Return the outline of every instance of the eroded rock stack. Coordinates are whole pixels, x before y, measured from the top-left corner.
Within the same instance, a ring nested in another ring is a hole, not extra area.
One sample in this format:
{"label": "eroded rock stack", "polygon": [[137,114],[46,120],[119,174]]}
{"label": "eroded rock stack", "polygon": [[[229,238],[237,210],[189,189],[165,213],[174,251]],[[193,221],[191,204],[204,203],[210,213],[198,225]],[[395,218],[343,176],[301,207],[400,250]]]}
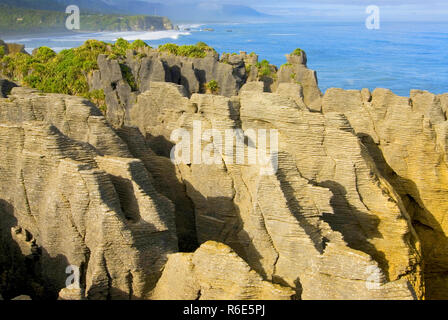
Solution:
{"label": "eroded rock stack", "polygon": [[[358,139],[345,116],[336,113],[320,114],[301,109],[290,96],[256,91],[243,90],[240,96],[229,98],[221,96],[194,94],[189,100],[181,86],[168,83],[153,83],[149,91],[140,96],[131,114],[140,130],[148,137],[162,137],[170,141],[170,128],[192,129],[194,121],[200,121],[208,129],[216,129],[224,135],[225,130],[235,128],[278,129],[280,141],[278,171],[274,176],[260,176],[260,167],[228,163],[224,160],[221,165],[194,164],[178,164],[186,188],[186,194],[194,202],[197,236],[200,243],[210,240],[226,243],[248,262],[250,266],[267,279],[296,289],[298,295],[304,299],[409,298],[422,297],[423,291],[420,271],[419,240],[413,229],[406,209],[399,196],[379,171],[365,146]],[[369,289],[374,280],[378,281],[378,288]],[[157,108],[158,119],[150,116]],[[170,92],[169,99],[164,97]]]}
{"label": "eroded rock stack", "polygon": [[[134,89],[125,78],[122,65],[101,55],[98,60],[99,69],[90,78],[91,88],[104,90],[108,109],[105,118],[97,108],[84,99],[61,95],[43,94],[28,89],[14,88],[8,97],[0,100],[0,158],[1,240],[14,249],[3,253],[4,258],[14,251],[32,263],[32,280],[61,299],[399,299],[448,298],[446,221],[448,96],[412,91],[410,98],[399,97],[385,89],[354,91],[330,89],[323,96],[318,88],[316,73],[306,67],[306,54],[288,55],[288,62],[270,80],[245,66],[249,63],[256,66],[257,56],[244,54],[192,59],[155,52],[141,59],[129,52],[125,64],[137,82]],[[223,149],[223,142],[216,138],[232,131],[240,132],[276,130],[278,137],[276,170],[267,175],[265,164],[233,161],[233,153],[246,159],[255,148],[251,137],[243,138],[244,149]],[[200,142],[199,154],[214,152],[215,164],[187,161],[174,164],[169,157],[177,141],[172,134],[176,129],[191,133],[199,122],[202,131],[214,130],[213,140]],[[66,266],[80,266],[80,289],[66,288]],[[213,78],[221,85],[219,94],[204,94],[202,86]]]}
{"label": "eroded rock stack", "polygon": [[2,200],[1,234],[12,233],[12,242],[18,246],[23,257],[27,259],[32,255],[32,271],[36,278],[41,280],[48,295],[57,296],[59,290],[66,286],[66,267],[73,266],[79,268],[80,275],[87,297],[91,299],[122,298],[145,298],[156,284],[167,258],[167,254],[177,252],[177,240],[175,231],[174,210],[172,203],[154,189],[151,179],[141,160],[132,158],[126,146],[107,123],[97,108],[80,98],[60,95],[43,95],[30,90],[16,88],[8,98],[0,101],[1,161],[0,173],[3,181],[0,188],[0,196]]}

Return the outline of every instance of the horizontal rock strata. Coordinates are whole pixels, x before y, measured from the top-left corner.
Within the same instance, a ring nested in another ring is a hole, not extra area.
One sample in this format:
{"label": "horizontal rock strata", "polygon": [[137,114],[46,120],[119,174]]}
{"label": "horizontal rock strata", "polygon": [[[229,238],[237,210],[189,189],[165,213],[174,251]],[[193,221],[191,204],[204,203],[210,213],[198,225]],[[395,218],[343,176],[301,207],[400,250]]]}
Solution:
{"label": "horizontal rock strata", "polygon": [[[99,55],[98,69],[89,75],[90,89],[104,91],[107,108],[105,115],[86,99],[57,94],[47,94],[1,82],[0,117],[0,269],[16,270],[11,279],[16,285],[1,293],[6,300],[25,293],[33,298],[84,299],[419,299],[448,299],[447,184],[447,128],[448,96],[414,90],[409,97],[400,97],[385,89],[370,91],[329,89],[324,95],[319,91],[316,73],[307,68],[307,55],[302,51],[287,56],[288,63],[278,69],[246,53],[218,56],[212,51],[204,58],[180,57],[146,48],[143,52],[128,51],[124,62]],[[192,138],[183,146],[193,152],[183,161],[173,162],[171,158],[180,144],[174,132],[189,133]],[[66,280],[75,267],[79,267],[79,287],[67,286]],[[198,124],[201,132],[213,129],[211,136],[193,140]],[[216,94],[207,93],[206,84],[213,80],[219,84]],[[223,139],[229,132],[235,134],[231,147]],[[19,270],[28,270],[24,279],[17,276]],[[203,154],[212,157],[212,164],[204,162]],[[258,135],[260,131],[269,134],[265,141]],[[251,163],[250,158],[254,153],[259,161]]]}

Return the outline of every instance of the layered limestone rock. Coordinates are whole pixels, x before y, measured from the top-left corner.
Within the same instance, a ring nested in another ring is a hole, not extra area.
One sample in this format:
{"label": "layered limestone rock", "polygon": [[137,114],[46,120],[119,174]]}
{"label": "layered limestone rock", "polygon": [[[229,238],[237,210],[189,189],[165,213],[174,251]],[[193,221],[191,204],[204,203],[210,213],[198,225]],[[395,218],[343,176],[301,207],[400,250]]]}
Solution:
{"label": "layered limestone rock", "polygon": [[[33,270],[22,291],[1,292],[7,300],[21,293],[37,296],[41,286],[54,298],[63,300],[88,299],[390,299],[448,298],[448,252],[446,212],[448,96],[412,90],[410,98],[398,97],[388,90],[363,91],[331,89],[322,97],[314,70],[308,70],[306,54],[299,50],[287,56],[288,62],[278,70],[265,62],[259,64],[257,55],[244,53],[219,56],[212,52],[205,58],[185,58],[146,48],[128,52],[124,62],[98,56],[99,69],[89,76],[90,89],[105,91],[107,108],[106,117],[86,99],[54,94],[49,95],[22,88],[3,89],[0,101],[0,213],[0,272],[4,261],[25,261],[17,270],[28,265]],[[81,288],[66,288],[67,266],[79,267]],[[213,79],[219,83],[219,94],[205,94],[204,85]]]}
{"label": "layered limestone rock", "polygon": [[178,253],[170,255],[162,275],[151,298],[158,300],[255,300],[290,300],[295,293],[292,289],[265,281],[253,270],[229,246],[209,240],[193,253]]}
{"label": "layered limestone rock", "polygon": [[[183,86],[190,95],[194,93],[204,93],[206,89],[206,84],[213,80],[217,82],[219,86],[218,93],[225,96],[230,96],[238,94],[239,90],[246,81],[246,71],[244,62],[242,58],[232,59],[226,63],[219,61],[217,54],[211,52],[204,58],[193,58],[178,56],[146,48],[141,52],[129,50],[126,56],[126,61],[120,64],[117,60],[109,60],[106,55],[99,55],[98,60],[99,70],[95,71],[89,80],[91,90],[104,90],[106,98],[108,118],[114,126],[120,126],[129,120],[128,113],[136,101],[136,94],[143,93],[149,89],[152,82],[171,82]],[[128,84],[131,76],[134,88]]]}
{"label": "layered limestone rock", "polygon": [[174,220],[174,209],[172,203],[154,189],[149,174],[140,160],[132,158],[125,144],[108,125],[98,109],[81,98],[58,95],[44,95],[28,90],[15,88],[8,99],[0,99],[0,124],[1,138],[0,173],[3,182],[0,187],[0,196],[2,200],[1,227],[3,234],[12,227],[11,246],[16,245],[24,258],[33,257],[31,277],[39,279],[44,286],[46,297],[57,296],[58,291],[66,286],[67,266],[73,273],[79,271],[79,281],[88,299],[101,299],[146,298],[158,280],[169,253],[177,252],[177,242]]}
{"label": "layered limestone rock", "polygon": [[[420,245],[410,220],[408,212],[399,195],[382,175],[365,147],[359,140],[345,117],[337,113],[322,114],[310,112],[297,104],[298,99],[282,94],[262,93],[256,86],[254,91],[244,89],[239,97],[228,97],[195,94],[189,99],[182,87],[167,83],[155,84],[141,97],[130,113],[132,121],[153,144],[154,137],[170,142],[172,129],[180,128],[192,133],[195,122],[201,124],[203,130],[214,129],[223,136],[227,129],[277,129],[279,135],[278,170],[272,175],[260,175],[263,165],[238,164],[230,158],[229,150],[217,152],[218,163],[214,165],[195,163],[180,163],[178,167],[195,209],[197,236],[200,243],[212,240],[226,243],[265,279],[294,288],[302,299],[411,299],[423,296],[421,273]],[[213,139],[213,149],[222,150],[223,141]],[[210,147],[203,144],[202,151],[210,152]],[[150,117],[156,113],[159,118]],[[246,139],[246,145],[252,143]]]}
{"label": "layered limestone rock", "polygon": [[83,289],[73,289],[65,288],[61,290],[58,295],[58,300],[67,300],[71,301],[76,300],[84,300],[85,298],[85,293]]}
{"label": "layered limestone rock", "polygon": [[107,57],[107,55],[99,55],[97,61],[99,68],[99,70],[94,71],[90,80],[90,90],[103,90],[107,107],[106,115],[109,122],[116,127],[122,126],[128,117],[129,108],[132,106],[136,99],[137,93],[130,85],[123,72],[126,72],[126,66],[121,65],[117,60],[112,60]]}
{"label": "layered limestone rock", "polygon": [[307,58],[305,52],[301,51],[299,56],[294,54],[286,55],[287,63],[281,66],[277,75],[278,81],[277,79],[278,84],[285,83],[292,83],[299,84],[303,89],[303,98],[306,105],[313,111],[320,111],[322,94],[318,86],[317,73],[312,70],[307,68]]}
{"label": "layered limestone rock", "polygon": [[103,90],[105,94],[107,107],[107,118],[115,128],[129,124],[129,113],[137,100],[137,96],[149,90],[152,82],[168,82],[183,86],[189,97],[195,93],[206,93],[206,84],[213,80],[219,85],[217,94],[228,97],[237,96],[244,86],[257,86],[263,84],[262,92],[276,92],[293,97],[301,108],[307,107],[314,111],[320,111],[321,103],[321,93],[318,87],[316,72],[307,68],[305,52],[301,51],[301,55],[286,55],[288,62],[278,70],[276,66],[270,65],[269,76],[261,73],[257,55],[243,53],[230,55],[226,54],[220,57],[213,51],[208,52],[206,58],[194,58],[179,56],[155,50],[148,47],[135,50],[128,50],[124,62],[108,58],[106,55],[98,55],[98,69],[88,76],[90,90]]}
{"label": "layered limestone rock", "polygon": [[397,96],[387,89],[376,89],[372,94],[366,89],[359,91],[346,91],[339,89],[329,89],[323,100],[323,113],[338,112],[345,114],[357,134],[365,144],[383,175],[396,190],[410,215],[412,223],[421,240],[426,288],[426,297],[430,299],[448,299],[448,280],[447,273],[448,245],[447,238],[448,226],[446,219],[448,190],[447,185],[447,134],[448,122],[446,116],[446,95],[439,96],[423,91],[412,91],[410,98]]}

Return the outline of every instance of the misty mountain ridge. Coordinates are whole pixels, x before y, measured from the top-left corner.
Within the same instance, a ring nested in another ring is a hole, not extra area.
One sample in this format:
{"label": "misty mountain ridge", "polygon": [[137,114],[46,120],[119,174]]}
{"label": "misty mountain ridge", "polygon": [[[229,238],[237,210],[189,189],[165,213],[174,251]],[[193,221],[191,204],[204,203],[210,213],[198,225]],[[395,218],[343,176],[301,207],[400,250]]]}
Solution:
{"label": "misty mountain ridge", "polygon": [[115,14],[140,15],[150,15],[165,16],[177,22],[246,22],[254,20],[273,18],[272,16],[262,13],[248,6],[240,5],[223,4],[211,2],[201,2],[190,4],[165,4],[157,2],[149,2],[138,0],[125,1],[103,0],[42,0],[38,1],[32,0],[0,0],[0,4],[21,8],[43,10],[64,11],[67,6],[72,5],[77,5],[83,11],[87,11],[92,13]]}

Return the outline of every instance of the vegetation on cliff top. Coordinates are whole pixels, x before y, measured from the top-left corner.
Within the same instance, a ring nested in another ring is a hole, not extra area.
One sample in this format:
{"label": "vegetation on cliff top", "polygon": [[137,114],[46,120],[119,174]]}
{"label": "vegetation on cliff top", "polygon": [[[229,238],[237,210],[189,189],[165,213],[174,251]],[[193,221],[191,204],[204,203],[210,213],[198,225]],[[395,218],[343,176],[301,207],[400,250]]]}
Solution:
{"label": "vegetation on cliff top", "polygon": [[166,52],[177,56],[181,56],[193,58],[205,58],[209,52],[216,52],[215,50],[203,42],[199,42],[195,45],[181,45],[181,46],[174,44],[170,43],[158,46],[158,50],[161,52]]}
{"label": "vegetation on cliff top", "polygon": [[[130,43],[123,39],[118,39],[115,44],[109,44],[101,41],[93,40],[88,40],[80,47],[61,51],[60,53],[56,53],[48,47],[40,47],[30,55],[23,53],[16,53],[9,55],[2,55],[0,51],[0,73],[13,80],[46,93],[59,93],[86,97],[101,107],[104,105],[104,92],[89,92],[88,77],[93,71],[98,69],[97,61],[99,54],[107,54],[111,58],[120,60],[123,59],[128,49],[138,50],[139,48],[150,47],[140,40]],[[125,65],[120,64],[124,79],[128,82],[132,89],[136,91],[136,82],[130,70]]]}
{"label": "vegetation on cliff top", "polygon": [[42,47],[36,50],[33,56],[24,53],[20,53],[4,56],[0,62],[0,70],[6,76],[25,85],[50,93],[60,93],[74,95],[85,95],[89,90],[87,81],[87,77],[90,72],[98,68],[97,63],[97,59],[98,55],[108,52],[108,45],[103,42],[92,40],[88,40],[80,47],[72,49],[64,50],[57,54],[48,47]]}
{"label": "vegetation on cliff top", "polygon": [[263,77],[268,77],[272,75],[272,71],[270,63],[266,60],[262,60],[262,61],[257,63],[256,67],[258,68],[258,75],[260,78]]}
{"label": "vegetation on cliff top", "polygon": [[[98,69],[97,61],[99,54],[106,54],[111,59],[118,60],[125,81],[127,81],[133,91],[138,90],[137,83],[129,67],[122,63],[129,49],[136,51],[139,58],[146,56],[145,50],[153,49],[140,39],[131,43],[121,38],[113,44],[95,40],[88,40],[80,47],[64,50],[58,53],[47,47],[41,47],[34,51],[32,56],[25,53],[16,53],[5,55],[4,48],[0,45],[0,73],[12,80],[47,93],[59,93],[86,97],[101,107],[104,106],[104,92],[92,92],[89,88],[88,79],[92,72]],[[188,45],[180,46],[173,44],[167,44],[159,47],[159,51],[192,58],[203,58],[210,52],[216,51],[201,41],[195,45]],[[220,88],[211,81],[210,90],[214,92]]]}
{"label": "vegetation on cliff top", "polygon": [[[53,11],[50,6],[43,10],[39,10],[19,8],[0,4],[0,29],[2,33],[27,32],[66,31],[65,23],[67,16],[65,10]],[[80,22],[81,31],[128,31],[172,29],[172,25],[168,18],[155,16],[137,15],[132,16],[111,14],[85,14],[81,11]]]}
{"label": "vegetation on cliff top", "polygon": [[304,51],[302,49],[298,48],[294,50],[291,54],[292,55],[301,56]]}

